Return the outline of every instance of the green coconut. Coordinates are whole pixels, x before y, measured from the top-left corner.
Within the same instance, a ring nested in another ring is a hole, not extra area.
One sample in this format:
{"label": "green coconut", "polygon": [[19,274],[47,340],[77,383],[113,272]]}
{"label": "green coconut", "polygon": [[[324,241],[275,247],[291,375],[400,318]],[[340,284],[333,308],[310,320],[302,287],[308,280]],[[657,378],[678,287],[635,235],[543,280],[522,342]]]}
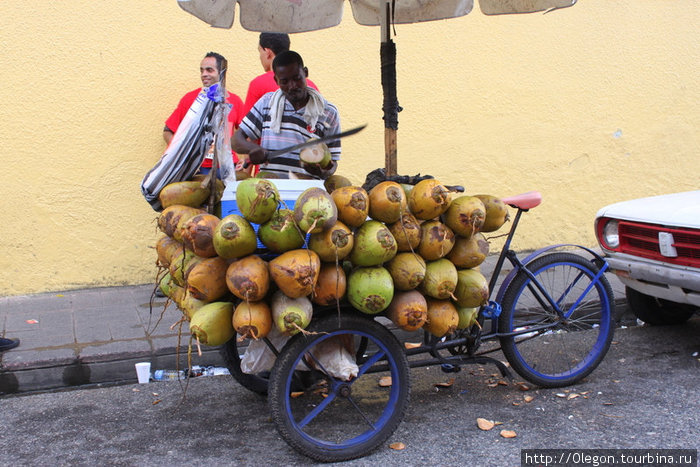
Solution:
{"label": "green coconut", "polygon": [[472,307],[478,307],[487,303],[489,295],[489,289],[487,280],[480,272],[475,269],[463,269],[458,271],[458,279],[457,286],[454,293],[457,304],[461,307],[471,308]]}
{"label": "green coconut", "polygon": [[257,246],[257,238],[254,229],[247,220],[240,216],[235,214],[230,214],[222,219],[217,225],[214,231],[213,243],[216,253],[220,256],[226,259],[234,259],[249,255],[255,251]]}
{"label": "green coconut", "polygon": [[268,180],[256,178],[249,178],[238,183],[236,190],[236,201],[238,209],[244,218],[250,222],[261,224],[269,220],[277,208],[281,199],[278,191],[274,184]]}
{"label": "green coconut", "polygon": [[327,192],[331,193],[337,189],[343,187],[352,185],[352,183],[347,177],[337,174],[333,174],[327,178],[324,182],[324,186]]}
{"label": "green coconut", "polygon": [[457,285],[458,275],[455,265],[447,259],[443,258],[435,261],[428,262],[426,267],[425,277],[419,288],[426,295],[438,299],[447,299],[451,297]]}
{"label": "green coconut", "polygon": [[479,307],[459,307],[457,311],[459,318],[457,329],[466,329],[471,327],[475,324],[477,324],[478,315]]}
{"label": "green coconut", "polygon": [[262,224],[258,230],[258,236],[263,244],[274,253],[281,253],[302,247],[304,243],[304,238],[299,228],[295,224],[293,212],[287,209],[279,209],[273,214],[270,220]]}
{"label": "green coconut", "polygon": [[235,335],[235,331],[233,327],[233,303],[225,302],[213,302],[203,306],[196,311],[190,322],[190,330],[193,336],[202,344],[212,346],[222,345],[231,339]]}
{"label": "green coconut", "polygon": [[313,315],[313,306],[310,300],[306,297],[291,298],[287,296],[279,289],[272,297],[270,306],[272,314],[272,321],[280,332],[289,336],[296,334],[308,326]]}
{"label": "green coconut", "polygon": [[473,195],[483,202],[486,209],[486,214],[484,223],[481,229],[482,232],[492,232],[498,230],[505,222],[509,220],[509,215],[507,205],[498,197],[491,195]]}
{"label": "green coconut", "polygon": [[359,227],[355,234],[354,245],[349,257],[350,261],[357,266],[374,266],[379,265],[392,259],[397,254],[397,244],[393,236],[387,227],[381,222],[374,220],[369,220]]}
{"label": "green coconut", "polygon": [[315,233],[320,232],[333,226],[337,220],[337,209],[333,200],[328,192],[318,187],[310,187],[300,194],[295,203],[294,210],[294,219],[301,230],[306,233]]}
{"label": "green coconut", "polygon": [[376,267],[361,267],[354,270],[350,275],[348,279],[347,294],[350,304],[359,311],[369,314],[377,314],[388,308],[393,298],[394,292],[394,286],[390,273],[383,267],[378,266]]}

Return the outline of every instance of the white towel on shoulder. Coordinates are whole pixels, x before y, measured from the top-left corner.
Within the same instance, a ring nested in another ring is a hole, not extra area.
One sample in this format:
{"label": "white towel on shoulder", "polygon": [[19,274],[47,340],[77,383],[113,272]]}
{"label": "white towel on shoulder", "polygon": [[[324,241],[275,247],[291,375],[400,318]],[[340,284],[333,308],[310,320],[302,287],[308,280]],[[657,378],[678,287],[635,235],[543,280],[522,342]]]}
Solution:
{"label": "white towel on shoulder", "polygon": [[[319,118],[323,113],[325,108],[326,102],[322,95],[313,88],[308,88],[309,99],[305,107],[303,118],[310,128],[315,128]],[[271,130],[275,133],[280,133],[281,129],[281,125],[286,99],[282,91],[278,89],[272,96],[270,104]]]}

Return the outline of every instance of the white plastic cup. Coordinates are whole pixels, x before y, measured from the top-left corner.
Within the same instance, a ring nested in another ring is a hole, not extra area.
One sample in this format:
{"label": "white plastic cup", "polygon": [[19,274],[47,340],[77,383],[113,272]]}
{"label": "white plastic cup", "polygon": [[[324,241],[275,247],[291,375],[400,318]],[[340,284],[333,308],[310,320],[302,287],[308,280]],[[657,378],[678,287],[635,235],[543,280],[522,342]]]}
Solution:
{"label": "white plastic cup", "polygon": [[151,363],[149,362],[141,362],[135,363],[136,373],[137,371],[138,384],[144,384],[149,383]]}

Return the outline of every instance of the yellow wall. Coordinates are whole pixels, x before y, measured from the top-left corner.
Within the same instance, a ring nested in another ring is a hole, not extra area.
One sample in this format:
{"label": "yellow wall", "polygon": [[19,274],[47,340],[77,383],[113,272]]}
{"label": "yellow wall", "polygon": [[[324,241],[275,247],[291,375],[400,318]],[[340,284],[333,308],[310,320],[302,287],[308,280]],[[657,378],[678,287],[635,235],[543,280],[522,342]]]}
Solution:
{"label": "yellow wall", "polygon": [[[544,204],[528,215],[516,248],[529,249],[555,242],[577,242],[594,247],[592,221],[597,208],[619,200],[679,190],[698,189],[699,110],[700,17],[695,0],[656,1],[652,0],[583,0],[571,8],[547,14],[487,17],[476,9],[467,17],[430,23],[396,26],[398,54],[398,93],[401,106],[398,142],[400,174],[431,173],[446,184],[464,184],[469,192],[503,196],[538,188],[544,193]],[[3,168],[0,178],[5,213],[0,228],[0,296],[95,286],[147,283],[154,278],[155,213],[140,195],[140,180],[163,152],[162,125],[182,94],[199,86],[198,63],[209,49],[224,54],[232,65],[227,87],[244,98],[247,82],[261,71],[256,50],[257,33],[244,31],[237,22],[231,30],[214,29],[180,9],[175,1],[71,0],[56,2],[0,1],[0,44],[0,146]],[[292,48],[302,53],[314,79],[329,100],[338,105],[345,128],[368,121],[368,130],[345,141],[341,171],[359,184],[368,171],[384,165],[378,42],[379,30],[354,24],[348,9],[340,27],[292,36]]]}

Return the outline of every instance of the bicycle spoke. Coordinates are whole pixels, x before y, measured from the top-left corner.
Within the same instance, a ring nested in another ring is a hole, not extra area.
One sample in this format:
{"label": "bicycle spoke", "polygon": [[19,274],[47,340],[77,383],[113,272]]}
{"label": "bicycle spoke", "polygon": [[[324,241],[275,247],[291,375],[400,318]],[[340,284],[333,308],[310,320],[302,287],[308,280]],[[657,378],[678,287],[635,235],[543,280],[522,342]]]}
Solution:
{"label": "bicycle spoke", "polygon": [[357,404],[352,397],[348,396],[346,399],[350,402],[366,423],[374,430],[376,430],[376,428],[375,424],[370,421],[361,409]]}
{"label": "bicycle spoke", "polygon": [[303,428],[325,409],[336,397],[335,392],[332,392],[326,397],[308,414],[298,423],[299,428]]}

